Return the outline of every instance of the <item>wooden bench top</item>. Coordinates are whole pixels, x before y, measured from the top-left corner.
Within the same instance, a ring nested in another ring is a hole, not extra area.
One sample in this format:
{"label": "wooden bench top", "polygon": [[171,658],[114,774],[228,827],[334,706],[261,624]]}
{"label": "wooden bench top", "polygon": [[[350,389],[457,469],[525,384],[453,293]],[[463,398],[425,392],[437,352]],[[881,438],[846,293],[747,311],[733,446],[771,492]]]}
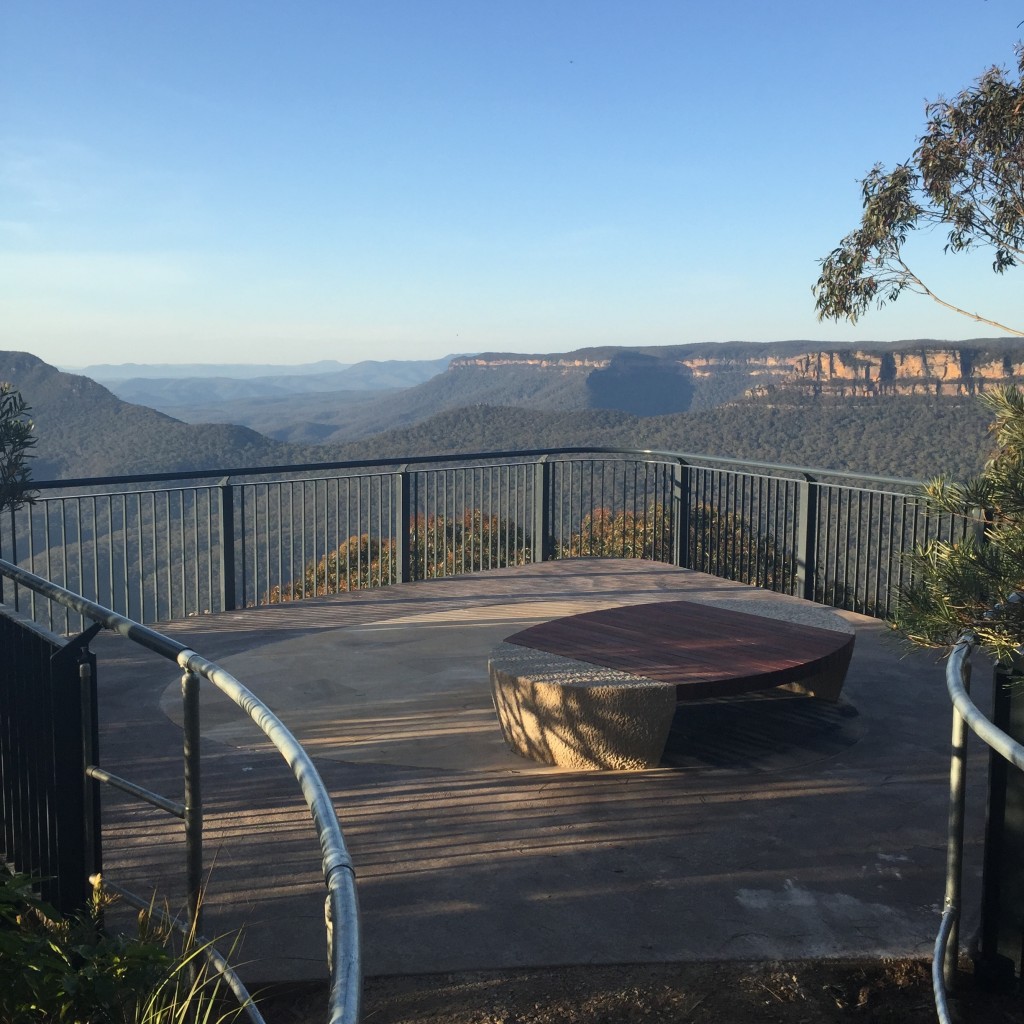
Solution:
{"label": "wooden bench top", "polygon": [[613,608],[565,617],[534,626],[506,638],[509,643],[677,685],[677,699],[686,700],[729,695],[796,682],[841,665],[844,672],[850,657],[856,635],[692,602],[673,601]]}

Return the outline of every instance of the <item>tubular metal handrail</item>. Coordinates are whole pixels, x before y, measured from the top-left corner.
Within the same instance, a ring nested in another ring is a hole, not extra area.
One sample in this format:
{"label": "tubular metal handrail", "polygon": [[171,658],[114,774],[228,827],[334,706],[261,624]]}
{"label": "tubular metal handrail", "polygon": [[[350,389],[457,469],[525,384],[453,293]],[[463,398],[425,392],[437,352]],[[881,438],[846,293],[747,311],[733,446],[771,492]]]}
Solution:
{"label": "tubular metal handrail", "polygon": [[952,650],[946,665],[946,684],[953,706],[952,743],[946,889],[941,921],[934,948],[932,967],[932,982],[938,1016],[941,1024],[952,1024],[946,995],[953,982],[958,962],[964,823],[966,795],[966,730],[970,729],[992,750],[1019,769],[1024,771],[1024,746],[993,724],[972,701],[969,690],[970,685],[971,655],[976,642],[973,635],[965,634]]}
{"label": "tubular metal handrail", "polygon": [[516,449],[468,453],[456,453],[371,459],[202,470],[188,470],[128,475],[32,481],[33,490],[47,490],[102,485],[201,480],[226,481],[233,478],[341,470],[371,469],[393,471],[401,467],[518,458],[533,460],[555,456],[606,455],[628,457],[649,457],[655,460],[692,462],[732,468],[744,468],[783,473],[820,480],[854,480],[878,485],[919,488],[922,482],[910,479],[869,475],[829,469],[788,465],[670,450],[603,446],[554,448]]}
{"label": "tubular metal handrail", "polygon": [[[227,671],[186,646],[135,621],[73,593],[0,558],[0,574],[167,659],[177,664],[184,672],[206,679],[243,709],[270,740],[292,770],[311,813],[321,850],[323,872],[327,888],[331,985],[328,1006],[328,1024],[356,1024],[360,1014],[361,982],[360,930],[354,868],[329,795],[309,755],[267,705]],[[190,904],[195,905],[194,893],[190,893]]]}

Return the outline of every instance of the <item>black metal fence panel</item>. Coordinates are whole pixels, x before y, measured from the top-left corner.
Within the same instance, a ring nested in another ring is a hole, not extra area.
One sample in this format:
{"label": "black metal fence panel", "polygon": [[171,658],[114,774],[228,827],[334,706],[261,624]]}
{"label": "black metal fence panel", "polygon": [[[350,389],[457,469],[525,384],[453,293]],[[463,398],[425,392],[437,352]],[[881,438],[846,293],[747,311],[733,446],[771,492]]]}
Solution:
{"label": "black metal fence panel", "polygon": [[0,609],[0,742],[0,813],[4,859],[14,870],[28,875],[38,883],[42,897],[64,914],[84,908],[91,890],[88,876],[101,870],[95,786],[85,775],[86,755],[94,756],[95,730],[95,659],[90,653],[80,656],[76,649],[22,618]]}
{"label": "black metal fence panel", "polygon": [[[930,538],[962,536],[963,526],[952,517],[928,517],[912,482],[879,480],[673,453],[550,451],[414,459],[375,466],[357,464],[232,471],[233,477],[201,483],[214,472],[160,486],[98,480],[91,489],[44,484],[39,502],[0,521],[0,555],[130,617],[149,622],[491,569],[554,558],[621,557],[653,559],[872,615],[887,616],[907,578],[907,553]],[[57,632],[82,628],[70,613],[14,591],[14,605]]]}

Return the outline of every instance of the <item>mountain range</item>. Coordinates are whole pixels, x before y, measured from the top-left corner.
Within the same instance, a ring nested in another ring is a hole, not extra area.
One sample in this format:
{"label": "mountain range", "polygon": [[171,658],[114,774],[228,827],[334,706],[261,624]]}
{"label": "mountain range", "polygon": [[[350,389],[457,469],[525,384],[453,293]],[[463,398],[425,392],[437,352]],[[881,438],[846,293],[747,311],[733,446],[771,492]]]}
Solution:
{"label": "mountain range", "polygon": [[[979,469],[985,453],[985,412],[973,396],[999,383],[1024,381],[1024,343],[983,338],[963,343],[927,341],[825,346],[816,342],[735,343],[647,348],[598,348],[551,354],[488,353],[425,361],[299,366],[247,377],[178,375],[182,368],[133,366],[119,378],[116,367],[94,368],[107,387],[84,375],[65,373],[26,353],[0,352],[0,379],[13,382],[31,404],[39,438],[36,479],[176,471],[515,448],[602,445],[670,449],[904,477],[928,477],[940,471],[961,476]],[[154,397],[159,408],[124,400],[126,395]]]}

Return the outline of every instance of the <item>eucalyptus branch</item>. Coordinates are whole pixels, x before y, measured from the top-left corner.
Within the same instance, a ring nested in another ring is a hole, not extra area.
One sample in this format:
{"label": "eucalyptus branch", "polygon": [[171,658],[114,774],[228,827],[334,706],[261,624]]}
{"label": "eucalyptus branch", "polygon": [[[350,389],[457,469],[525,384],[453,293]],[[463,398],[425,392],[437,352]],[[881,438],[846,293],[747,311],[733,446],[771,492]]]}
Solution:
{"label": "eucalyptus branch", "polygon": [[993,271],[1000,274],[1024,261],[1024,50],[1019,49],[1016,77],[994,67],[951,101],[941,99],[926,106],[927,125],[910,159],[889,170],[876,164],[862,181],[862,220],[821,263],[822,270],[815,288],[817,318],[856,321],[871,307],[895,301],[905,288],[928,297],[943,308],[976,322],[1024,338],[1024,331],[957,305],[938,295],[903,262],[902,249],[911,231],[939,226],[947,233],[946,252],[956,252],[988,247],[994,251]]}
{"label": "eucalyptus branch", "polygon": [[941,306],[949,310],[976,322],[983,323],[1016,336],[1024,337],[1024,331],[1009,326],[1002,323],[965,310],[941,298],[925,285],[923,281],[908,268],[901,258],[897,261],[907,277],[912,283],[912,287],[919,290],[920,294],[925,295]]}

